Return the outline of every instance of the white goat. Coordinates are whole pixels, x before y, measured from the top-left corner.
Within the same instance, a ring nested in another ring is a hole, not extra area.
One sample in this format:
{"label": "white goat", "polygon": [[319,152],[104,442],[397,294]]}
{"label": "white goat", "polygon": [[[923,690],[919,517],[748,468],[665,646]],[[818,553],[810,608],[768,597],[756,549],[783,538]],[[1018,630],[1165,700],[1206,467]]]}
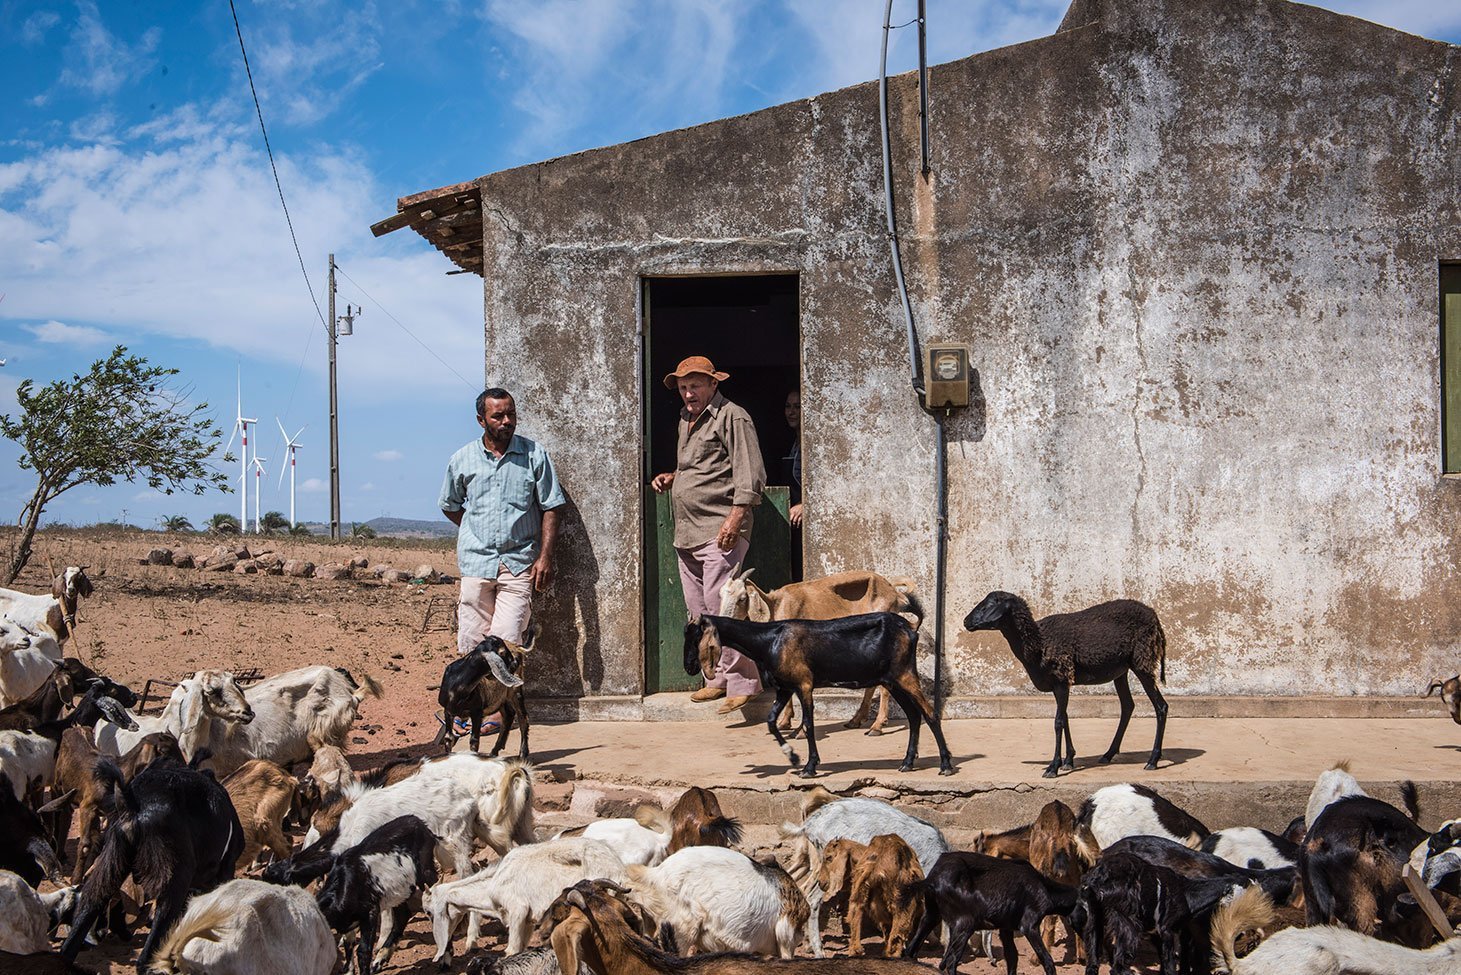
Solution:
{"label": "white goat", "polygon": [[[477,912],[497,917],[508,931],[507,956],[526,949],[534,926],[564,889],[584,879],[606,879],[621,884],[625,878],[625,865],[610,847],[599,841],[581,837],[568,837],[517,847],[506,854],[501,861],[471,876],[437,884],[422,899],[430,915],[437,950],[434,961],[450,960],[452,935],[464,913]],[[469,936],[466,951],[475,947],[475,939]]]}
{"label": "white goat", "polygon": [[777,865],[758,863],[740,852],[720,847],[688,847],[676,852],[656,867],[628,866],[628,898],[673,931],[678,950],[751,952],[784,959],[792,958],[809,916],[808,902],[789,875]]}
{"label": "white goat", "polygon": [[1319,775],[1306,805],[1305,820],[1306,829],[1310,827],[1325,807],[1339,799],[1351,796],[1366,796],[1367,794],[1360,786],[1357,780],[1350,774],[1348,761],[1344,761]]}
{"label": "white goat", "polygon": [[5,617],[34,635],[49,634],[61,648],[74,630],[79,599],[92,595],[93,587],[85,573],[86,566],[70,566],[53,580],[51,593],[32,594],[0,587],[0,617]]}
{"label": "white goat", "polygon": [[[94,738],[99,754],[106,757],[121,757],[126,755],[146,736],[154,733],[165,732],[178,739],[183,726],[182,711],[184,701],[199,684],[206,674],[219,672],[200,671],[181,682],[174,688],[161,713],[153,717],[127,711],[138,727],[132,732],[105,721],[98,721],[94,727]],[[183,753],[191,759],[192,750]]]}
{"label": "white goat", "polygon": [[1203,852],[1211,853],[1233,864],[1250,869],[1263,870],[1297,866],[1298,849],[1282,837],[1254,827],[1231,827],[1208,834],[1200,848]]}
{"label": "white goat", "polygon": [[48,738],[34,733],[14,731],[0,731],[0,773],[5,779],[18,799],[25,801],[31,790],[38,786],[49,786],[54,776],[57,742]]}
{"label": "white goat", "polygon": [[[49,951],[51,946],[49,936],[51,920],[49,907],[39,894],[15,873],[0,869],[0,950],[21,954]],[[73,888],[68,888],[50,897],[54,898]]]}
{"label": "white goat", "polygon": [[151,962],[152,973],[196,973],[200,975],[331,975],[337,960],[337,943],[313,896],[301,887],[275,885],[251,879],[236,879],[191,899],[184,914],[171,928]]}
{"label": "white goat", "polygon": [[38,689],[62,660],[60,645],[49,632],[32,632],[12,620],[0,618],[0,707],[5,707],[23,700]]}
{"label": "white goat", "polygon": [[672,831],[663,812],[651,806],[640,806],[634,817],[598,820],[579,828],[561,831],[554,839],[576,836],[597,840],[609,846],[625,865],[654,866],[665,859],[672,839]]}
{"label": "white goat", "polygon": [[1170,801],[1145,786],[1123,783],[1099,788],[1083,803],[1077,815],[1078,822],[1086,824],[1102,850],[1123,838],[1140,835],[1159,836],[1195,849],[1199,848],[1210,831],[1200,822]]}

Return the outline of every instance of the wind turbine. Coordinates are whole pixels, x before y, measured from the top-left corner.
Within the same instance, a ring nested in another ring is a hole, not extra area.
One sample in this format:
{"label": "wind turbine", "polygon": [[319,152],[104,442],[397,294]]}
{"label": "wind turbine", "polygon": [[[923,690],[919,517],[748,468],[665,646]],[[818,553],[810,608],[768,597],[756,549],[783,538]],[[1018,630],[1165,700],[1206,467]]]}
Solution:
{"label": "wind turbine", "polygon": [[248,425],[257,422],[257,418],[248,418],[243,416],[241,404],[241,371],[238,378],[236,419],[225,453],[231,448],[235,436],[242,434],[240,464],[241,513],[240,520],[240,533],[247,530],[248,476]]}
{"label": "wind turbine", "polygon": [[257,447],[255,447],[255,453],[252,459],[252,463],[255,469],[254,522],[254,533],[258,535],[261,531],[260,516],[259,511],[262,480],[265,470],[263,465],[267,458],[260,458],[257,454]]}
{"label": "wind turbine", "polygon": [[[306,427],[302,427],[292,438],[288,436],[281,422],[276,415],[276,422],[284,439],[285,447],[288,452],[288,467],[291,484],[289,516],[291,530],[295,527],[295,480],[296,452],[299,446],[298,439]],[[279,481],[276,486],[276,490],[281,487],[285,468],[281,466]]]}

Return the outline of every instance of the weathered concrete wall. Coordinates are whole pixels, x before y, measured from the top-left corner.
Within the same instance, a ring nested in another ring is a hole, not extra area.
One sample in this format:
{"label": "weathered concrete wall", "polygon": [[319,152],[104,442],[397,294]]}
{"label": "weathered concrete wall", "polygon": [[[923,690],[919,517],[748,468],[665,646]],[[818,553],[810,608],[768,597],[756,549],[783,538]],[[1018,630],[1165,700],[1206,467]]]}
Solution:
{"label": "weathered concrete wall", "polygon": [[[950,423],[949,670],[953,694],[1014,694],[1029,686],[999,637],[959,633],[963,613],[993,587],[1024,593],[1040,615],[1123,595],[1153,603],[1169,630],[1169,685],[1175,694],[1411,694],[1456,665],[1459,484],[1439,478],[1437,261],[1460,258],[1457,49],[1281,0],[1078,0],[1057,35],[933,69],[934,178],[918,179],[916,93],[910,76],[894,80],[894,154],[909,285],[922,336],[971,342],[985,400]],[[875,84],[483,178],[488,374],[521,391],[524,430],[552,449],[576,503],[538,671],[558,694],[635,695],[641,689],[638,281],[644,274],[792,270],[801,273],[808,573],[862,567],[915,576],[932,591],[933,426],[909,394],[901,324],[883,230]]]}

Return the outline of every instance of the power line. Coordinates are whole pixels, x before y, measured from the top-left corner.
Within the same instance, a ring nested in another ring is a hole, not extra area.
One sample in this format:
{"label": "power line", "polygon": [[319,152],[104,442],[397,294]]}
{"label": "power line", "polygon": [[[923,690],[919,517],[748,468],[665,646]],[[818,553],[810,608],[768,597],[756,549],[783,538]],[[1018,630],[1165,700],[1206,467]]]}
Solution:
{"label": "power line", "polygon": [[337,263],[336,270],[355,286],[364,296],[374,304],[392,321],[442,365],[474,391],[478,389],[478,385],[468,380],[455,370],[448,362],[438,355],[377,300],[367,292]]}
{"label": "power line", "polygon": [[300,267],[320,323],[326,325],[323,313],[320,308],[305,266],[285,198],[261,109],[239,23],[234,0],[229,0],[231,11],[252,96],[279,198]]}

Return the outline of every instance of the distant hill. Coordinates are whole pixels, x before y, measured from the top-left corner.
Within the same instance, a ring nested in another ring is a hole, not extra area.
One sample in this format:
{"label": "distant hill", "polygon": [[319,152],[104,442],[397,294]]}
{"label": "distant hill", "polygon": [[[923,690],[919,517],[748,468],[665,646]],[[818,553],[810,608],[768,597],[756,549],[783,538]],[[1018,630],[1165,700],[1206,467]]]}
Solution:
{"label": "distant hill", "polygon": [[375,531],[378,536],[405,537],[456,537],[457,527],[443,518],[438,520],[423,520],[387,517],[381,516],[363,523]]}

